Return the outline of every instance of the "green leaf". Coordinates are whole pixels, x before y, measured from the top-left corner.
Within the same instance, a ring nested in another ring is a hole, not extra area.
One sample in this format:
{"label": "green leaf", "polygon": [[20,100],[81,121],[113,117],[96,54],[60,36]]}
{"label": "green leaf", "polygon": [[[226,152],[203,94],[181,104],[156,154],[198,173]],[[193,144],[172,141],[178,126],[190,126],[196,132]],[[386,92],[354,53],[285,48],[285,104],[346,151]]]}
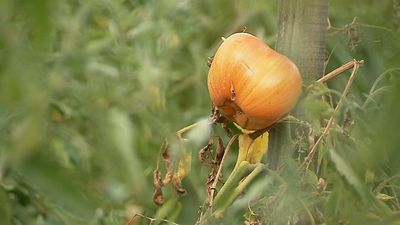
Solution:
{"label": "green leaf", "polygon": [[75,170],[72,170],[62,167],[52,159],[52,155],[39,154],[29,159],[19,171],[23,176],[24,180],[31,189],[38,193],[28,193],[31,195],[40,195],[44,202],[52,207],[57,204],[56,210],[60,210],[63,214],[70,215],[74,215],[75,218],[80,218],[84,220],[90,219],[95,214],[96,205],[100,203],[89,186],[87,177]]}
{"label": "green leaf", "polygon": [[360,178],[353,169],[335,150],[331,149],[330,149],[329,153],[331,161],[335,164],[337,170],[346,180],[350,185],[354,187],[354,188],[360,196],[365,197],[365,190]]}

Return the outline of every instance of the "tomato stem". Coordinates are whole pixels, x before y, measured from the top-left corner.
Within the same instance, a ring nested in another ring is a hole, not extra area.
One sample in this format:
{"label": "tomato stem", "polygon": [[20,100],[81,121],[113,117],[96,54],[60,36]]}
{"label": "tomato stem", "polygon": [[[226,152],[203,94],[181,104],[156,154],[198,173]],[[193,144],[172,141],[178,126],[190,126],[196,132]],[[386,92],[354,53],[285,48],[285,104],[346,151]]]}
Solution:
{"label": "tomato stem", "polygon": [[252,138],[251,134],[246,134],[246,133],[239,135],[239,149],[238,158],[235,166],[228,178],[226,182],[222,187],[219,192],[216,196],[212,205],[213,209],[213,215],[217,218],[221,217],[226,209],[249,184],[266,166],[260,162],[263,156],[268,150],[268,132],[266,132],[255,139]]}

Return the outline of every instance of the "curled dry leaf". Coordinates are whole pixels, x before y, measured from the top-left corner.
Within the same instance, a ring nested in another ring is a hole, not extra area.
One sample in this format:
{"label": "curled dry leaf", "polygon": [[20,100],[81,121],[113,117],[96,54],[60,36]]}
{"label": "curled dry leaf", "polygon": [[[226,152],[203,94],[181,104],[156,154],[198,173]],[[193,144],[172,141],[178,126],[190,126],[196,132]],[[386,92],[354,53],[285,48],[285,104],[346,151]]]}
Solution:
{"label": "curled dry leaf", "polygon": [[153,186],[154,190],[153,195],[153,201],[156,205],[160,206],[163,205],[164,201],[164,197],[163,195],[162,188],[168,185],[171,181],[174,175],[174,171],[171,165],[171,162],[169,156],[169,146],[167,142],[168,141],[164,141],[161,147],[162,153],[162,159],[167,170],[167,172],[164,179],[162,179],[162,175],[159,169],[159,161],[157,164],[157,168],[154,170],[153,175]]}
{"label": "curled dry leaf", "polygon": [[181,178],[180,180],[178,176],[174,176],[172,180],[173,186],[176,192],[182,195],[184,195],[188,192],[183,188],[182,189]]}
{"label": "curled dry leaf", "polygon": [[164,201],[164,197],[162,191],[162,189],[160,188],[156,189],[155,188],[153,195],[153,201],[156,205],[161,206],[163,205]]}
{"label": "curled dry leaf", "polygon": [[211,112],[211,116],[210,114],[211,120],[211,122],[214,123],[223,123],[227,121],[227,119],[223,116],[218,108],[213,105],[212,104]]}
{"label": "curled dry leaf", "polygon": [[215,191],[215,179],[218,179],[218,181],[222,179],[222,174],[221,172],[218,176],[218,171],[220,166],[222,162],[225,151],[222,138],[218,136],[218,145],[216,150],[215,159],[214,159],[212,164],[212,168],[208,176],[207,181],[206,183],[207,187],[208,202],[212,202],[213,197],[214,199]]}
{"label": "curled dry leaf", "polygon": [[153,201],[156,205],[160,206],[164,203],[164,199],[162,191],[163,183],[161,176],[161,173],[158,168],[153,172],[153,184],[154,190],[153,197]]}
{"label": "curled dry leaf", "polygon": [[173,186],[176,191],[180,194],[186,194],[186,190],[182,188],[181,184],[182,180],[187,174],[190,170],[191,164],[191,155],[189,154],[184,154],[179,161],[178,166],[177,168],[174,168],[171,162],[169,153],[170,149],[168,144],[165,144],[165,146],[164,150],[162,154],[162,158],[165,166],[167,170],[164,180],[162,180],[161,185],[163,187],[167,186],[172,181]]}
{"label": "curled dry leaf", "polygon": [[212,147],[214,143],[214,138],[212,135],[209,140],[208,144],[199,151],[199,159],[202,164],[208,159],[209,159],[211,153]]}
{"label": "curled dry leaf", "polygon": [[222,138],[218,136],[218,144],[216,152],[215,163],[217,166],[215,167],[218,167],[221,163],[225,150],[223,143],[223,142]]}
{"label": "curled dry leaf", "polygon": [[186,190],[182,188],[181,183],[182,179],[189,173],[191,166],[192,157],[191,154],[186,153],[185,152],[179,161],[178,166],[178,167],[174,174],[173,179],[173,185],[175,190],[180,194],[186,194]]}
{"label": "curled dry leaf", "polygon": [[162,154],[162,158],[166,168],[171,168],[171,163],[169,153],[169,146],[170,145],[166,144],[165,148]]}
{"label": "curled dry leaf", "polygon": [[169,168],[167,172],[163,181],[161,182],[163,182],[163,186],[167,186],[171,181],[173,179],[174,173],[173,169],[171,168]]}
{"label": "curled dry leaf", "polygon": [[171,181],[174,175],[174,169],[172,168],[169,156],[169,147],[166,143],[166,146],[163,153],[162,154],[163,161],[166,168],[167,168],[167,172],[163,181],[163,186],[167,186]]}

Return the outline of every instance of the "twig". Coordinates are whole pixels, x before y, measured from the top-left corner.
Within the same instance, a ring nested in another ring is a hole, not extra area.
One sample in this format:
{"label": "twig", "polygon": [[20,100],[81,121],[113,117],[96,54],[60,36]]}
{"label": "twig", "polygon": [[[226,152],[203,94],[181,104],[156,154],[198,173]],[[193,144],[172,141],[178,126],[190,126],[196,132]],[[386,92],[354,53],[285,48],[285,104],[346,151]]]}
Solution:
{"label": "twig", "polygon": [[237,133],[236,135],[235,135],[231,138],[227,144],[226,148],[225,149],[223,157],[221,161],[217,172],[211,187],[210,188],[210,195],[209,204],[210,208],[212,206],[215,192],[216,186],[219,180],[219,176],[220,176],[222,170],[223,164],[230,149],[232,144],[235,142],[238,137]]}
{"label": "twig", "polygon": [[[361,59],[361,61],[353,60],[353,61],[346,64],[342,66],[330,73],[319,80],[316,82],[324,82],[352,68],[353,68],[352,72],[347,83],[343,92],[334,110],[334,111],[321,135],[319,137],[312,147],[303,164],[307,170],[311,162],[319,144],[322,140],[323,138],[329,134],[330,129],[333,124],[335,117],[335,116],[342,105],[345,97],[346,97],[349,91],[356,74],[360,66],[363,62]],[[324,77],[329,77],[325,79],[324,78],[323,80]],[[352,63],[352,65],[348,64]],[[334,75],[329,75],[332,74]]]}
{"label": "twig", "polygon": [[202,123],[204,121],[199,121],[195,123],[185,127],[177,131],[176,134],[178,138],[181,142],[183,142],[183,138],[182,135],[186,132],[192,129]]}
{"label": "twig", "polygon": [[141,217],[146,219],[150,221],[150,225],[151,224],[155,221],[159,220],[160,221],[169,223],[175,225],[180,225],[178,224],[165,219],[157,219],[146,216],[142,214],[137,213],[131,217],[130,220],[124,225],[130,225],[136,217]]}
{"label": "twig", "polygon": [[[356,63],[359,67],[359,65],[363,64],[364,61],[363,60],[357,61],[358,60],[353,60],[349,62],[332,71],[315,82],[320,83],[324,83],[347,71],[355,67]],[[308,90],[312,88],[315,85],[313,84],[312,84],[307,87]]]}

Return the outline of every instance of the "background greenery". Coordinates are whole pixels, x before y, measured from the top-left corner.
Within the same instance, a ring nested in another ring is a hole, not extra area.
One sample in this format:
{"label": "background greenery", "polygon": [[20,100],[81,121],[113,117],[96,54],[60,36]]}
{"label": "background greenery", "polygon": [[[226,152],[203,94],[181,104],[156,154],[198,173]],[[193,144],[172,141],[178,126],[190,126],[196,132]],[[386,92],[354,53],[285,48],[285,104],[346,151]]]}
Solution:
{"label": "background greenery", "polygon": [[[59,1],[43,0],[2,0],[0,4],[0,224],[10,225],[35,224],[122,224],[136,213],[175,221],[180,224],[194,224],[198,216],[198,210],[206,198],[205,185],[208,168],[199,164],[196,151],[207,142],[208,129],[194,131],[190,137],[197,137],[193,149],[193,169],[183,184],[189,194],[181,198],[171,189],[165,190],[166,205],[159,209],[152,201],[152,173],[156,166],[160,146],[164,139],[183,127],[208,116],[211,111],[207,88],[207,57],[212,56],[222,37],[245,28],[272,46],[275,44],[277,5],[276,1],[153,0],[144,1],[70,0]],[[328,119],[349,75],[343,75],[329,83],[329,88],[322,86],[307,94],[299,104],[299,118],[302,122],[297,128],[293,158],[282,168],[262,175],[230,209],[221,223],[232,224],[277,224],[399,224],[400,164],[400,141],[398,129],[400,122],[400,70],[399,66],[400,48],[400,4],[399,0],[363,1],[331,1],[329,11],[331,27],[328,31],[327,58],[327,72],[354,58],[365,60],[342,110],[331,133],[319,150],[318,158],[304,178],[297,170],[310,146],[310,140],[322,132],[324,118]],[[131,224],[150,224],[148,219],[139,219]],[[321,101],[321,95],[331,96],[332,101]],[[232,168],[235,156],[231,156],[227,168]]]}

